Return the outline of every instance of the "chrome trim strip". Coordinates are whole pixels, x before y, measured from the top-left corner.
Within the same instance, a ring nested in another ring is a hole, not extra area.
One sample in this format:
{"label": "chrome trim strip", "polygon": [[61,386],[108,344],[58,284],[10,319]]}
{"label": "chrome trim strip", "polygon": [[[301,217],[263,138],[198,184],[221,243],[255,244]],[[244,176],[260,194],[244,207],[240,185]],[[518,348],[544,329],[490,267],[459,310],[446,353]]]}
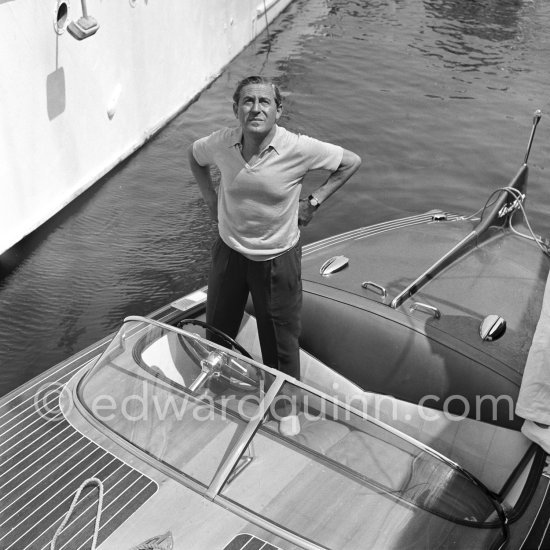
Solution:
{"label": "chrome trim strip", "polygon": [[269,389],[260,403],[259,403],[256,420],[249,422],[239,440],[234,446],[232,451],[227,458],[224,463],[220,466],[209,487],[205,494],[206,497],[212,499],[217,495],[228,479],[234,466],[236,465],[242,454],[252,439],[256,431],[263,421],[264,416],[275,397],[285,381],[282,377],[277,377]]}
{"label": "chrome trim strip", "polygon": [[[389,221],[363,227],[317,241],[304,246],[303,251],[304,256],[333,245],[341,243],[350,240],[357,240],[392,230],[410,226],[432,223],[431,218],[433,212],[420,215]],[[454,221],[461,220],[463,217],[453,214],[448,214],[448,221]]]}

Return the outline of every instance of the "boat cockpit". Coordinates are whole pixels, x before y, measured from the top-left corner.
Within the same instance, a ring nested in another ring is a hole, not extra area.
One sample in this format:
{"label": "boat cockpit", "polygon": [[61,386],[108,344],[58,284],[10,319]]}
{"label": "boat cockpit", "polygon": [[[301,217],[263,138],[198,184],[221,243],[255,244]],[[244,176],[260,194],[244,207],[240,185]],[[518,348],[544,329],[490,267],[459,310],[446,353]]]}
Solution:
{"label": "boat cockpit", "polygon": [[111,438],[182,483],[254,523],[260,524],[302,547],[343,549],[363,547],[395,549],[434,548],[487,548],[500,545],[507,537],[507,516],[499,498],[466,470],[421,442],[357,408],[353,395],[341,401],[227,348],[219,346],[189,331],[142,317],[128,318],[101,358],[78,384],[77,396],[93,423]]}

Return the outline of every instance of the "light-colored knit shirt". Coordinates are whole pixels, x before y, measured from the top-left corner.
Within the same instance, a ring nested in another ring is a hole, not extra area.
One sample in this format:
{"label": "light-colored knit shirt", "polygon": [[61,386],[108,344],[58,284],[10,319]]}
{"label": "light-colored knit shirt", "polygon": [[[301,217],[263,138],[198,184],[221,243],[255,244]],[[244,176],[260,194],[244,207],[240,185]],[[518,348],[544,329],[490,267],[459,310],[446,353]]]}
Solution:
{"label": "light-colored knit shirt", "polygon": [[215,164],[221,172],[221,180],[218,192],[218,217],[220,238],[230,247],[250,259],[258,261],[272,259],[295,245],[299,238],[298,211],[302,180],[309,170],[324,169],[333,172],[340,166],[343,155],[342,147],[293,133],[276,125],[276,132],[271,142],[261,153],[257,161],[250,165],[245,162],[241,152],[242,128],[224,128],[194,142],[193,153],[198,164],[203,166]]}

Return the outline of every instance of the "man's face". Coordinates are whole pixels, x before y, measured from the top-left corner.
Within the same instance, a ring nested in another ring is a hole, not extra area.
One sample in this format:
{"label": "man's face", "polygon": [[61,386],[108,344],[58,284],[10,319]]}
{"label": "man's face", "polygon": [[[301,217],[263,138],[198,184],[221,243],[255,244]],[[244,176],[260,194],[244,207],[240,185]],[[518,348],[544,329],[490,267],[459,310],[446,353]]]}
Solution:
{"label": "man's face", "polygon": [[241,90],[240,96],[238,104],[234,103],[233,107],[235,115],[239,121],[244,132],[262,135],[267,135],[280,117],[282,112],[282,107],[276,104],[274,91],[272,86],[267,84],[249,84]]}

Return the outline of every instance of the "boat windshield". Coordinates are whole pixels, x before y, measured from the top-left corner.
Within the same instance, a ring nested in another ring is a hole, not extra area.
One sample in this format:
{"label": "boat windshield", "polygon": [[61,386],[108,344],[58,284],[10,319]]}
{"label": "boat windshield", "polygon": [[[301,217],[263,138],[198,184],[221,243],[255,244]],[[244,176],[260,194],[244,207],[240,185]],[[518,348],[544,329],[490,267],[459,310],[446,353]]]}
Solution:
{"label": "boat windshield", "polygon": [[202,486],[205,494],[244,517],[267,524],[279,534],[297,542],[342,550],[357,547],[397,549],[442,548],[486,549],[504,540],[507,532],[502,508],[474,478],[430,449],[344,403],[339,402],[284,375],[175,327],[140,318],[128,319],[98,362],[78,386],[79,398],[95,419],[144,454],[144,458],[161,464],[195,488]]}

